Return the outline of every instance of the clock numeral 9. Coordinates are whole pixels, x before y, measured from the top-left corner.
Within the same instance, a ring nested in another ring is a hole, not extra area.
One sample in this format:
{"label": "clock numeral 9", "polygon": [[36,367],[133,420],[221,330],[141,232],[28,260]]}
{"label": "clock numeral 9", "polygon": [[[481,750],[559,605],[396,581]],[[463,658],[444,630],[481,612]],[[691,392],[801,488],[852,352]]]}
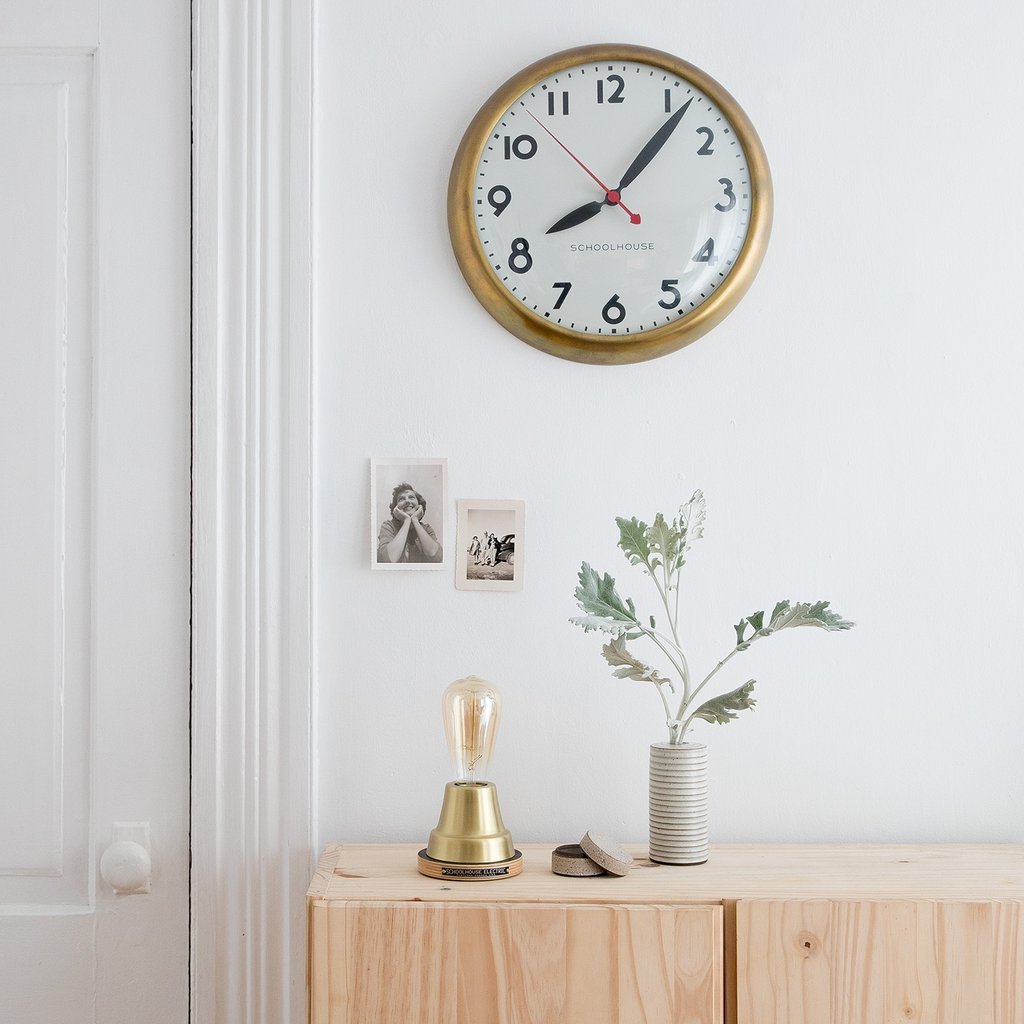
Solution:
{"label": "clock numeral 9", "polygon": [[605,305],[602,310],[602,317],[608,324],[615,325],[620,324],[625,319],[626,311],[622,304],[619,301],[619,294],[614,294]]}
{"label": "clock numeral 9", "polygon": [[667,279],[662,281],[661,286],[662,291],[673,297],[670,301],[660,300],[658,304],[665,309],[672,309],[679,305],[682,297],[678,289],[674,286],[679,283],[678,279]]}
{"label": "clock numeral 9", "polygon": [[513,240],[511,244],[511,251],[508,260],[509,267],[516,273],[521,274],[528,272],[533,264],[533,259],[529,252],[529,241],[522,237]]}
{"label": "clock numeral 9", "polygon": [[[615,87],[609,95],[607,103],[620,103],[624,102],[623,92],[624,88],[624,81],[619,75],[611,75],[607,77],[608,84],[614,83]],[[605,80],[600,78],[597,82],[597,102],[602,105],[605,102],[604,89]]]}
{"label": "clock numeral 9", "polygon": [[721,212],[726,212],[732,209],[736,204],[736,197],[732,189],[733,182],[727,178],[720,178],[718,182],[724,186],[724,193],[728,201],[727,206],[720,203],[715,204],[715,208]]}
{"label": "clock numeral 9", "polygon": [[500,216],[510,203],[512,198],[512,194],[509,188],[503,185],[496,185],[489,190],[487,197],[487,201],[492,206],[495,217]]}
{"label": "clock numeral 9", "polygon": [[562,292],[553,306],[554,311],[560,309],[572,286],[571,282],[555,282],[551,287],[562,289]]}
{"label": "clock numeral 9", "polygon": [[532,158],[536,153],[538,148],[536,140],[528,134],[523,134],[513,139],[509,136],[504,136],[504,157],[507,161],[513,156],[524,160]]}
{"label": "clock numeral 9", "polygon": [[695,133],[706,135],[706,139],[702,145],[697,151],[697,155],[712,155],[714,151],[711,145],[714,139],[714,134],[711,128],[705,127],[697,128]]}

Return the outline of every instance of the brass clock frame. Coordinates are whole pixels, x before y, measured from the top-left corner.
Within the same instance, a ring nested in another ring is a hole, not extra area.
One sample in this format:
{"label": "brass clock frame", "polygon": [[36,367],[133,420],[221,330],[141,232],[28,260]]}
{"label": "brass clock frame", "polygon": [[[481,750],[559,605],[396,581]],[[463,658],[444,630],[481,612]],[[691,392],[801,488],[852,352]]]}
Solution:
{"label": "brass clock frame", "polygon": [[[712,77],[684,60],[656,49],[626,44],[597,44],[568,49],[538,60],[509,79],[485,102],[468,127],[455,156],[449,180],[447,206],[449,231],[454,253],[467,284],[490,315],[514,335],[533,346],[558,357],[593,364],[622,364],[649,360],[677,350],[701,337],[724,319],[748,290],[761,264],[769,240],[773,208],[772,185],[766,155],[752,123],[734,98]],[[473,180],[486,145],[502,115],[528,89],[558,72],[593,61],[632,61],[658,67],[696,86],[724,112],[744,150],[750,175],[751,214],[745,241],[730,273],[714,293],[698,307],[675,322],[624,338],[579,334],[538,315],[509,293],[499,282],[487,258],[476,227],[473,205]]]}

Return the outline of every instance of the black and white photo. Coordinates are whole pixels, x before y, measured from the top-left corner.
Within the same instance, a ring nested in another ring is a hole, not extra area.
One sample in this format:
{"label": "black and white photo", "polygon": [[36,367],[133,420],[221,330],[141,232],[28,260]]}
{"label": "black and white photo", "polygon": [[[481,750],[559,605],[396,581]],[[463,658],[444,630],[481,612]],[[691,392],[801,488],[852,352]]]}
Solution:
{"label": "black and white photo", "polygon": [[459,499],[458,505],[457,553],[456,562],[456,587],[460,589],[510,591],[523,589],[525,503],[521,501],[488,499]]}
{"label": "black and white photo", "polygon": [[371,565],[377,569],[441,569],[445,563],[444,543],[445,539],[444,521],[447,504],[447,459],[379,458],[371,460]]}

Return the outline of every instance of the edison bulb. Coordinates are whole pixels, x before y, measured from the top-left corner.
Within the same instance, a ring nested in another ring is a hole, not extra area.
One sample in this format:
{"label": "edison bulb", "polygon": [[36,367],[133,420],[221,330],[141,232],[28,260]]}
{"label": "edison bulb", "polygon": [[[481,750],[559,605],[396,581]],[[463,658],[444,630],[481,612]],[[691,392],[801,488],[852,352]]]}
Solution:
{"label": "edison bulb", "polygon": [[471,676],[456,681],[445,690],[442,700],[442,709],[446,737],[455,773],[455,782],[462,784],[477,784],[486,782],[489,777],[490,761],[495,741],[500,713],[501,696],[493,685],[475,676]]}

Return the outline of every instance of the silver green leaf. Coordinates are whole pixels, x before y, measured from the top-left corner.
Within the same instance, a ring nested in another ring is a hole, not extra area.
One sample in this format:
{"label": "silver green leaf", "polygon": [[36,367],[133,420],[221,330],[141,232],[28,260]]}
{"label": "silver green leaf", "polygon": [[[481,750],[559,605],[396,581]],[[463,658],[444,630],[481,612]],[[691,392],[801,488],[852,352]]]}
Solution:
{"label": "silver green leaf", "polygon": [[756,701],[751,695],[756,681],[752,679],[735,690],[707,701],[694,712],[692,717],[699,718],[714,724],[726,724],[736,718],[738,712],[756,706]]}
{"label": "silver green leaf", "polygon": [[775,607],[769,624],[763,631],[765,635],[782,629],[800,626],[812,626],[832,631],[847,630],[853,627],[854,623],[844,619],[837,613],[829,609],[829,601],[820,601],[813,604],[802,602],[792,605],[787,601],[781,601]]}
{"label": "silver green leaf", "polygon": [[575,592],[578,606],[586,615],[569,620],[586,631],[601,630],[619,634],[639,626],[633,602],[629,598],[624,602],[615,588],[615,580],[607,574],[599,575],[589,564],[584,562],[578,574],[579,583]]}
{"label": "silver green leaf", "polygon": [[678,567],[678,561],[681,555],[681,547],[682,537],[675,522],[669,524],[665,519],[660,511],[656,516],[654,522],[646,531],[646,540],[654,557],[651,562],[653,568],[663,564],[673,570]]}
{"label": "silver green leaf", "polygon": [[706,503],[702,490],[696,490],[688,502],[681,506],[679,510],[679,522],[684,541],[684,545],[687,549],[693,540],[702,539],[704,525],[706,518]]}
{"label": "silver green leaf", "polygon": [[628,520],[616,516],[616,522],[620,531],[620,538],[618,545],[623,551],[632,565],[648,565],[651,553],[646,536],[648,526],[634,517]]}
{"label": "silver green leaf", "polygon": [[618,678],[626,678],[638,681],[672,685],[670,680],[662,675],[653,667],[641,661],[629,652],[625,645],[625,637],[619,636],[603,646],[602,653],[609,665],[617,669],[613,674]]}

